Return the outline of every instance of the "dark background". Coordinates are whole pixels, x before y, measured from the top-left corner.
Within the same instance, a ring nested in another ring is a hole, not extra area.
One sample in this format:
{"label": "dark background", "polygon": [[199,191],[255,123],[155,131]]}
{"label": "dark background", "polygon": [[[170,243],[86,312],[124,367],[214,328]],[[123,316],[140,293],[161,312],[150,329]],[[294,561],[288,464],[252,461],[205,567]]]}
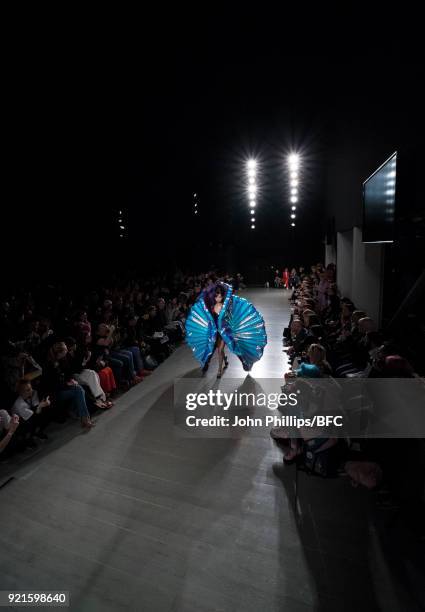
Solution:
{"label": "dark background", "polygon": [[[115,269],[137,267],[148,273],[155,269],[169,269],[177,265],[201,270],[212,265],[244,272],[248,281],[261,281],[270,265],[291,266],[323,260],[327,227],[343,230],[361,223],[361,183],[397,148],[417,160],[420,155],[423,99],[421,88],[423,64],[410,23],[406,29],[400,18],[387,26],[381,13],[375,20],[369,11],[359,6],[326,14],[320,10],[277,13],[247,9],[230,14],[229,10],[202,16],[191,13],[127,16],[124,21],[106,25],[102,18],[79,21],[75,31],[61,27],[26,43],[10,69],[11,85],[8,92],[10,139],[7,144],[6,185],[10,184],[5,207],[2,244],[7,260],[6,277],[74,278]],[[290,227],[285,180],[285,159],[290,150],[300,151],[303,161],[302,192],[296,229]],[[259,161],[261,193],[258,198],[256,231],[251,231],[244,185],[245,160],[253,156]],[[408,218],[424,208],[420,191],[414,188],[398,209]],[[122,209],[126,227],[124,238],[119,238],[118,211]],[[199,195],[199,216],[193,215],[193,192]],[[409,45],[402,42],[402,33],[409,33]]]}

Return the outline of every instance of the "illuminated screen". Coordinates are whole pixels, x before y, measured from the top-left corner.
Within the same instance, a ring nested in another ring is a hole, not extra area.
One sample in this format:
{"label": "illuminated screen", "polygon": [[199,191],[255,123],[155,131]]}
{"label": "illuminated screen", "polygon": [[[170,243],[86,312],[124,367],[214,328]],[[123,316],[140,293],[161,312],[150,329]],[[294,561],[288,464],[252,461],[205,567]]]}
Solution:
{"label": "illuminated screen", "polygon": [[397,151],[365,181],[363,185],[363,242],[377,243],[382,242],[393,242],[394,236],[395,207],[396,197],[397,161]]}

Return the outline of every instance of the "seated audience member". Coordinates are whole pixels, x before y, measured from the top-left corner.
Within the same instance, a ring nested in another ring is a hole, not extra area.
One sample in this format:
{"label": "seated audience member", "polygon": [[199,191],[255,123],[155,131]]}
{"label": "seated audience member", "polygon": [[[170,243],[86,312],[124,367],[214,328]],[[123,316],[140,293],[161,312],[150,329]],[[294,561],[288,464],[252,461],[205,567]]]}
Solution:
{"label": "seated audience member", "polygon": [[288,355],[293,358],[302,353],[304,349],[308,334],[302,323],[299,319],[294,319],[291,325],[291,344],[288,350]]}
{"label": "seated audience member", "polygon": [[332,376],[332,370],[330,365],[327,360],[326,352],[325,348],[321,345],[316,343],[312,343],[308,348],[307,353],[307,357],[310,364],[316,366],[319,371],[319,376]]}
{"label": "seated audience member", "polygon": [[114,336],[115,326],[111,326],[101,323],[98,327],[95,341],[96,351],[96,358],[98,358],[100,353],[107,359],[107,363],[113,370],[114,376],[118,383],[127,388],[132,384],[136,384],[142,380],[136,374],[134,363],[134,358],[132,352],[120,348],[116,346],[116,339]]}
{"label": "seated audience member", "polygon": [[2,409],[0,412],[0,453],[3,457],[11,455],[17,448],[17,444],[15,436],[15,433],[18,428],[20,421],[17,415],[10,416],[7,411]]}
{"label": "seated audience member", "polygon": [[51,422],[50,400],[48,396],[40,401],[37,390],[33,390],[30,381],[21,380],[18,384],[18,397],[12,407],[11,412],[19,416],[21,425],[19,429],[19,436],[23,438],[25,445],[30,446],[34,446],[34,436],[43,439],[47,439],[45,432],[46,427]]}
{"label": "seated audience member", "polygon": [[89,429],[94,426],[86,402],[84,390],[72,376],[66,359],[68,351],[65,342],[55,342],[49,350],[45,364],[43,364],[43,375],[41,383],[46,395],[52,397],[53,401],[63,409],[67,404],[71,405],[72,409],[81,420],[82,427]]}
{"label": "seated audience member", "polygon": [[91,354],[86,345],[77,345],[75,338],[69,337],[64,340],[68,350],[67,358],[69,369],[73,377],[79,384],[87,387],[96,406],[101,409],[111,408],[112,402],[108,401],[100,383],[100,379],[98,373],[93,369],[86,367],[91,358]]}

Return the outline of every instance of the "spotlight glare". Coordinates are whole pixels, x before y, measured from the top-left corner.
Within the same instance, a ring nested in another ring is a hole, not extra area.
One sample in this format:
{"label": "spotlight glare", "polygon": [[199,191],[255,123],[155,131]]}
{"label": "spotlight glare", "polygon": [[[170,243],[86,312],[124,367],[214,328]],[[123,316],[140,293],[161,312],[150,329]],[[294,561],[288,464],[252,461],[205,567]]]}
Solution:
{"label": "spotlight glare", "polygon": [[255,229],[255,225],[251,225],[251,229]]}
{"label": "spotlight glare", "polygon": [[249,177],[249,184],[255,184],[255,178],[253,177]]}
{"label": "spotlight glare", "polygon": [[118,226],[120,227],[120,229],[124,230],[125,228],[125,226],[123,225]]}
{"label": "spotlight glare", "polygon": [[295,223],[293,221],[291,224],[292,227],[295,227]]}
{"label": "spotlight glare", "polygon": [[298,198],[296,196],[292,196],[290,199],[291,203],[294,204],[298,202]]}
{"label": "spotlight glare", "polygon": [[255,208],[256,204],[256,203],[255,201],[251,201],[250,203],[250,207],[253,208]]}
{"label": "spotlight glare", "polygon": [[292,206],[291,209],[291,210],[295,211],[296,210],[296,206]]}
{"label": "spotlight glare", "polygon": [[291,195],[295,196],[298,195],[298,191],[297,188],[292,188],[291,191]]}
{"label": "spotlight glare", "polygon": [[256,191],[256,186],[254,185],[249,185],[248,190],[251,195],[255,195]]}
{"label": "spotlight glare", "polygon": [[299,155],[295,153],[292,154],[288,156],[288,162],[292,170],[293,169],[294,170],[298,168],[299,164]]}
{"label": "spotlight glare", "polygon": [[295,219],[296,217],[296,215],[295,214],[291,214],[291,219]]}
{"label": "spotlight glare", "polygon": [[255,215],[255,211],[253,210],[250,211],[251,215]]}
{"label": "spotlight glare", "polygon": [[292,170],[290,173],[290,178],[295,180],[298,179],[298,172],[296,170]]}
{"label": "spotlight glare", "polygon": [[255,169],[257,164],[256,160],[252,159],[247,162],[248,169]]}
{"label": "spotlight glare", "polygon": [[291,187],[297,187],[299,183],[300,182],[296,179],[291,179],[290,184]]}

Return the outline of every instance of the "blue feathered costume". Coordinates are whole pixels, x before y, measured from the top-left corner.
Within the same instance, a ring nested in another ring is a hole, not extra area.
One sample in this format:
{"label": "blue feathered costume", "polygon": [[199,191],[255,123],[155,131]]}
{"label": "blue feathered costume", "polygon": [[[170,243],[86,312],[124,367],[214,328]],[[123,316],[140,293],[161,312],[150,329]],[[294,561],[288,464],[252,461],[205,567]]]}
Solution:
{"label": "blue feathered costume", "polygon": [[[262,316],[249,301],[239,296],[232,294],[232,286],[224,283],[217,283],[210,288],[203,291],[200,297],[191,309],[186,321],[186,340],[196,357],[204,368],[214,350],[218,333],[222,337],[231,352],[238,356],[241,361],[245,371],[251,370],[253,364],[261,358],[267,339],[265,324]],[[213,301],[210,296],[214,296],[218,284],[225,288],[225,295],[222,308],[216,322],[208,306]]]}

